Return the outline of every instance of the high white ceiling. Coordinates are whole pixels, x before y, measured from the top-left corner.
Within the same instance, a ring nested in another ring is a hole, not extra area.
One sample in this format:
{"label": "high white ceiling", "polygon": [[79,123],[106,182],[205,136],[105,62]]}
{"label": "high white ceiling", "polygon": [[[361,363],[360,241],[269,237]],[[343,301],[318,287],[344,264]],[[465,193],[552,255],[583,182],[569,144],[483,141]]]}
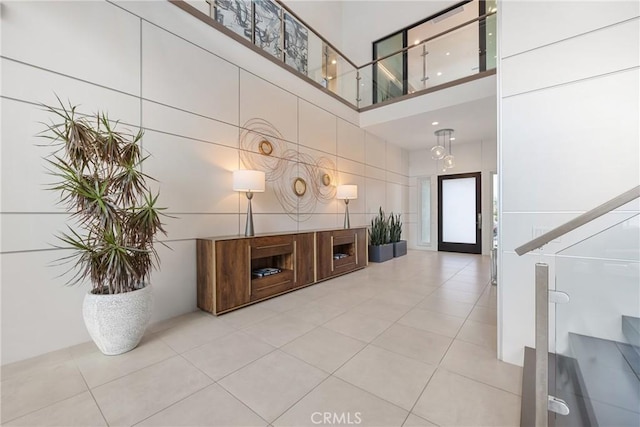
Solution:
{"label": "high white ceiling", "polygon": [[[436,139],[434,131],[444,128],[450,128],[454,130],[453,136],[457,139],[451,145],[497,139],[497,108],[495,95],[485,98],[468,102],[436,110],[421,113],[365,127],[364,129],[386,140],[409,150],[423,149],[435,145]],[[431,124],[437,121],[438,125]]]}

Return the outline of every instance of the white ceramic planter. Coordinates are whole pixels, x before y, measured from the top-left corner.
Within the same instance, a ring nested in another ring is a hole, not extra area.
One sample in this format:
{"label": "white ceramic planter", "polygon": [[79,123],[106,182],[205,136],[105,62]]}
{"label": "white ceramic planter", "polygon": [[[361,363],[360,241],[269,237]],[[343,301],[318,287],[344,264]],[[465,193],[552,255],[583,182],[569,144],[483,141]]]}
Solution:
{"label": "white ceramic planter", "polygon": [[147,285],[143,288],[132,292],[110,295],[95,295],[89,291],[85,296],[83,304],[83,316],[86,327],[91,337],[102,353],[106,355],[116,355],[130,351],[138,345],[144,333],[151,316],[153,301],[151,286]]}

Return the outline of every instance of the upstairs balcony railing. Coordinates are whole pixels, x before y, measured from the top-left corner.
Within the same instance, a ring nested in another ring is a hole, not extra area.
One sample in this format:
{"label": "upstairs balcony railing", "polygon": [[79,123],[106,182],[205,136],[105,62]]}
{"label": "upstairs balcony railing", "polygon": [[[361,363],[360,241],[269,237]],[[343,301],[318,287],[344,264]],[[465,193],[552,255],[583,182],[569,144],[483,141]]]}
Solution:
{"label": "upstairs balcony railing", "polygon": [[[496,8],[492,7],[487,12],[415,41],[410,45],[383,55],[365,64],[358,66],[302,20],[290,9],[278,0],[204,0],[198,1],[168,0],[175,5],[329,94],[356,110],[362,111],[377,106],[451,86],[495,73]],[[483,1],[479,11],[485,10]],[[466,5],[461,5],[451,9],[462,8]]]}

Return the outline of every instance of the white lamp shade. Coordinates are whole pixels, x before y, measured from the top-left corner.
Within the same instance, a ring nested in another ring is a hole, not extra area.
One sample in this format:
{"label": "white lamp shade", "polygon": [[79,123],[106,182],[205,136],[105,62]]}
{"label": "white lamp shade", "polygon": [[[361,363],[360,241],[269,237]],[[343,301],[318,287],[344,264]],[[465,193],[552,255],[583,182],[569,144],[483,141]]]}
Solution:
{"label": "white lamp shade", "polygon": [[357,199],[357,185],[340,185],[337,187],[337,191],[336,198],[339,199]]}
{"label": "white lamp shade", "polygon": [[237,170],[233,172],[233,190],[241,192],[265,192],[265,174],[263,171],[247,170]]}

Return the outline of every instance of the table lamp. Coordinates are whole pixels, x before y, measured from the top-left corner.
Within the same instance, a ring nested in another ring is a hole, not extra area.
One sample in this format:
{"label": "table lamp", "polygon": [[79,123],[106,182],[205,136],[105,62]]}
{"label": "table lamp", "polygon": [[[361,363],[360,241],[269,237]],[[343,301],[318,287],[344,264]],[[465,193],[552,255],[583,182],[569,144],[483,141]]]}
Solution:
{"label": "table lamp", "polygon": [[263,171],[249,170],[237,170],[233,172],[233,191],[244,192],[248,200],[247,215],[245,230],[245,236],[254,236],[254,230],[252,214],[252,208],[251,201],[253,197],[253,193],[265,191],[265,174]]}
{"label": "table lamp", "polygon": [[349,211],[348,207],[350,199],[357,199],[357,185],[339,185],[337,188],[336,198],[345,201],[345,208],[344,229],[350,229]]}

